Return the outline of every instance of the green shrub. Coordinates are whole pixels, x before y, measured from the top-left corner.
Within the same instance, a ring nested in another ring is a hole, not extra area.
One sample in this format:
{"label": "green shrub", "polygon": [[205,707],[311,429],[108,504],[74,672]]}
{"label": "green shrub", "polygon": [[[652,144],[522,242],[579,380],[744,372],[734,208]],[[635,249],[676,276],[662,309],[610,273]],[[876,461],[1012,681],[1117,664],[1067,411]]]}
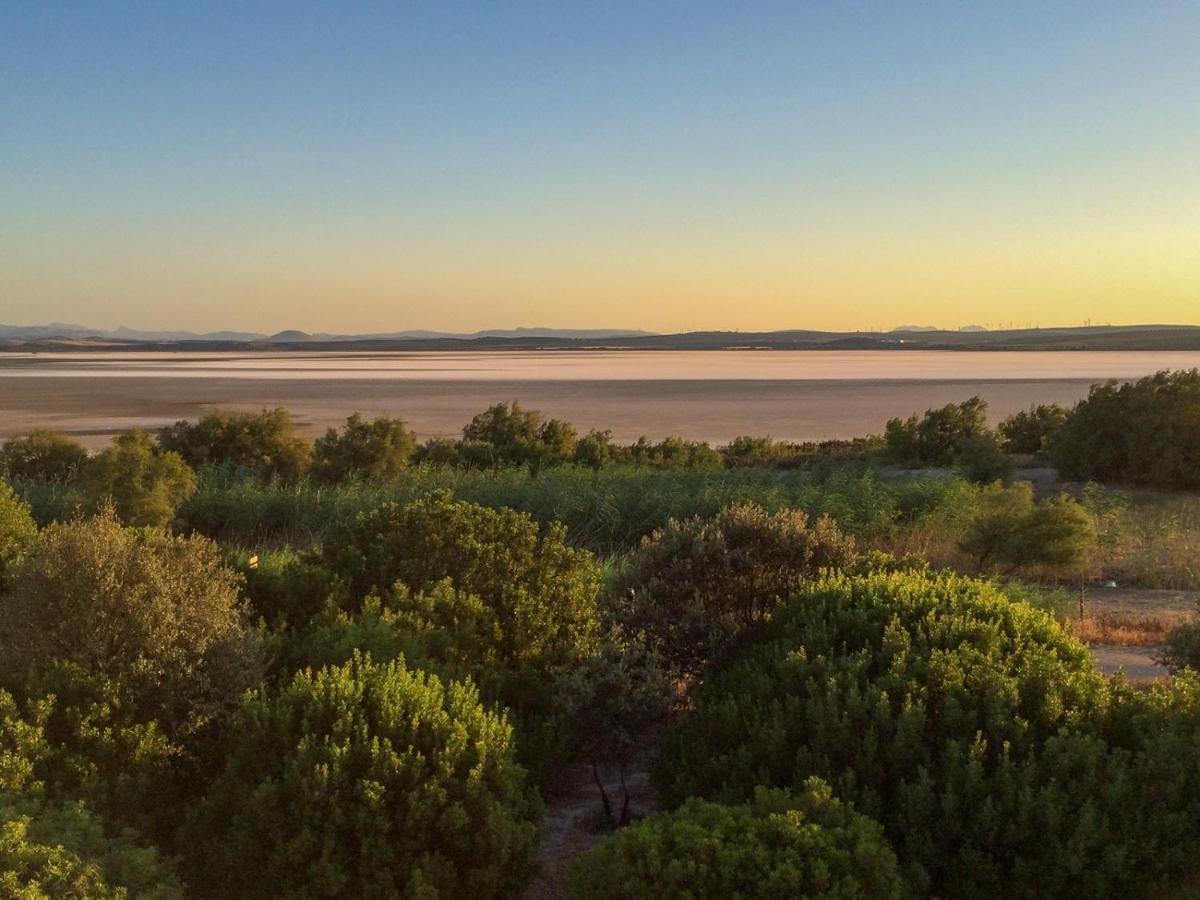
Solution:
{"label": "green shrub", "polygon": [[460,450],[460,460],[477,466],[514,465],[530,465],[535,466],[570,461],[575,451],[577,433],[569,423],[556,419],[546,419],[536,411],[522,409],[515,400],[511,404],[499,403],[476,415],[463,430],[463,444]]}
{"label": "green shrub", "polygon": [[262,475],[276,476],[286,480],[294,480],[307,472],[312,460],[312,443],[297,432],[290,413],[281,407],[256,413],[217,411],[207,414],[195,423],[182,420],[160,432],[158,440],[163,450],[177,452],[188,464],[197,469],[210,465],[249,470]]}
{"label": "green shrub", "polygon": [[176,452],[157,452],[152,438],[145,432],[136,430],[118,436],[112,446],[89,460],[82,470],[79,480],[84,504],[94,511],[110,504],[122,521],[130,525],[166,525],[171,521],[182,502],[196,491],[196,481],[193,473]]}
{"label": "green shrub", "polygon": [[[596,604],[600,573],[590,554],[566,546],[566,529],[554,524],[541,533],[531,517],[506,509],[497,510],[451,500],[448,494],[438,493],[403,506],[390,503],[363,514],[335,531],[322,547],[321,558],[331,571],[345,580],[355,597],[377,592],[387,599],[398,581],[410,589],[403,603],[447,580],[456,592],[455,605],[467,594],[477,598],[478,607],[495,620],[489,627],[495,656],[509,665],[532,665],[545,672],[586,655],[596,646],[598,629]],[[436,619],[442,614],[436,594],[427,595],[434,604],[421,612],[409,606],[413,614]]]}
{"label": "green shrub", "polygon": [[1200,620],[1179,624],[1168,632],[1157,661],[1166,666],[1174,672],[1188,668],[1200,673]]}
{"label": "green shrub", "polygon": [[84,860],[60,845],[37,842],[29,836],[30,820],[26,817],[5,818],[0,825],[0,895],[19,900],[125,900],[125,891],[107,884],[97,863]]}
{"label": "green shrub", "polygon": [[1183,371],[1161,372],[1126,384],[1113,380],[1091,387],[1089,395],[1071,410],[1064,425],[1054,434],[1049,452],[1064,478],[1142,484],[1188,489],[1200,488],[1200,368]]}
{"label": "green shrub", "polygon": [[986,484],[996,481],[1008,482],[1014,473],[1014,461],[1005,453],[995,435],[991,431],[963,439],[954,460],[955,466],[967,480],[979,484]]}
{"label": "green shrub", "polygon": [[1031,483],[1022,482],[1008,488],[997,483],[984,488],[979,496],[979,511],[959,541],[959,549],[973,557],[979,572],[996,568],[1008,576],[1021,569],[1063,573],[1082,573],[1096,542],[1096,531],[1091,517],[1080,504],[1065,495],[1034,502]]}
{"label": "green shrub", "polygon": [[920,419],[915,415],[903,420],[898,418],[891,419],[886,423],[885,438],[887,455],[894,462],[911,465],[952,466],[970,442],[989,434],[986,422],[987,403],[976,395],[959,404],[952,403],[938,409],[928,409]]}
{"label": "green shrub", "polygon": [[256,652],[245,626],[238,590],[241,579],[222,565],[219,548],[204,537],[176,537],[162,530],[123,528],[109,511],[96,517],[48,526],[12,575],[10,592],[0,600],[0,674],[10,683],[23,679],[32,669],[54,659],[73,663],[87,672],[113,679],[139,714],[158,722],[172,735],[195,730],[237,702],[243,690],[255,683]]}
{"label": "green shrub", "polygon": [[398,477],[407,466],[416,448],[415,437],[403,419],[379,417],[367,422],[357,412],[347,419],[341,431],[330,428],[323,437],[316,441],[313,451],[313,474],[319,479],[331,482],[343,481],[353,477],[389,479]]}
{"label": "green shrub", "polygon": [[659,468],[681,468],[702,470],[723,468],[724,461],[720,453],[703,441],[689,441],[676,436],[669,436],[657,443],[648,441],[643,435],[633,444],[624,449],[622,455],[634,464]]}
{"label": "green shrub", "polygon": [[229,565],[244,579],[243,593],[248,602],[252,619],[260,618],[276,629],[302,626],[321,611],[329,599],[340,597],[341,592],[335,578],[308,554],[285,547],[281,549],[252,554],[246,551],[228,552]]}
{"label": "green shrub", "polygon": [[0,472],[11,478],[46,481],[64,482],[73,477],[89,456],[86,449],[75,440],[58,432],[45,429],[37,429],[24,436],[9,438],[0,449]]}
{"label": "green shrub", "polygon": [[894,855],[877,823],[850,810],[833,797],[828,786],[816,778],[808,779],[796,795],[759,789],[750,803],[729,807],[692,798],[675,811],[646,818],[622,830],[575,862],[570,873],[571,896],[577,900],[670,900],[674,898],[785,898],[833,900],[881,900],[906,896]]}
{"label": "green shrub", "polygon": [[746,629],[770,612],[777,600],[827,569],[841,569],[854,562],[854,544],[826,517],[811,524],[806,513],[790,509],[771,514],[753,505],[727,507],[714,518],[673,521],[645,541],[630,560],[615,599],[617,619],[628,634],[640,635],[666,662],[670,670],[679,676],[698,673],[710,660],[724,655]]}
{"label": "green shrub", "polygon": [[[607,641],[599,652],[562,675],[554,686],[558,709],[549,726],[568,742],[571,757],[589,762],[609,826],[625,826],[631,814],[630,795],[626,778],[627,770],[646,740],[647,734],[665,718],[674,698],[673,688],[657,657],[637,642]],[[616,767],[622,790],[620,810],[615,812],[600,774],[601,767]]]}
{"label": "green shrub", "polygon": [[19,563],[37,536],[37,528],[28,506],[17,497],[7,483],[0,479],[0,589],[9,571]]}
{"label": "green shrub", "polygon": [[407,669],[401,661],[380,665],[358,656],[344,667],[301,672],[279,693],[252,695],[236,730],[228,766],[192,819],[182,841],[195,884],[215,896],[240,897],[484,898],[514,897],[531,869],[539,804],[514,760],[510,728],[502,717],[484,710],[473,687]]}
{"label": "green shrub", "polygon": [[80,802],[49,802],[33,795],[0,794],[0,821],[7,823],[0,845],[0,896],[14,896],[12,889],[20,884],[27,893],[15,892],[18,897],[71,897],[90,898],[131,896],[140,900],[175,900],[184,896],[179,878],[153,847],[145,846],[129,828],[114,832]]}
{"label": "green shrub", "polygon": [[460,463],[458,442],[446,437],[432,437],[416,449],[413,456],[413,462],[433,466],[452,466]]}
{"label": "green shrub", "polygon": [[1005,450],[1011,453],[1032,454],[1041,454],[1050,443],[1060,428],[1064,425],[1068,414],[1065,408],[1056,404],[1040,404],[1018,412],[1002,421],[998,429],[1003,438]]}
{"label": "green shrub", "polygon": [[1006,600],[984,583],[947,576],[875,575],[857,579],[832,579],[800,592],[776,612],[761,639],[703,682],[693,710],[667,738],[657,774],[669,804],[694,795],[725,802],[744,801],[760,785],[794,789],[812,774],[829,781],[839,797],[882,822],[913,886],[923,896],[1159,897],[1186,872],[1200,843],[1200,774],[1191,762],[1200,746],[1200,689],[1188,682],[1150,694],[1107,683],[1095,672],[1089,652],[1045,614]]}
{"label": "green shrub", "polygon": [[592,469],[601,469],[608,465],[615,459],[617,452],[611,440],[611,431],[607,430],[600,431],[594,429],[578,440],[574,449],[573,462]]}

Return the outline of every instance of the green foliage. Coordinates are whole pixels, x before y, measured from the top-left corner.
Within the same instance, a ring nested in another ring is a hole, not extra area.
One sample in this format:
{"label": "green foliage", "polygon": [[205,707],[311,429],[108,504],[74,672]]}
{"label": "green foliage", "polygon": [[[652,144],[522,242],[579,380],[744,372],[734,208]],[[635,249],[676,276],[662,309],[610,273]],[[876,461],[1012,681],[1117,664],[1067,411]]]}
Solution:
{"label": "green foliage", "polygon": [[722,468],[725,464],[721,454],[704,441],[689,441],[676,436],[669,436],[657,443],[648,441],[643,435],[635,443],[624,449],[622,455],[635,464],[657,468],[681,468],[701,470]]}
{"label": "green foliage", "polygon": [[1162,897],[1185,871],[1200,841],[1195,837],[1200,774],[1190,762],[1200,743],[1200,690],[1190,681],[1151,694],[1105,683],[1095,671],[1089,653],[1047,615],[1004,599],[985,583],[945,576],[874,575],[857,579],[833,579],[800,592],[776,613],[758,642],[704,681],[691,712],[667,739],[659,774],[665,800],[676,803],[692,795],[733,803],[751,797],[757,785],[796,788],[812,774],[829,781],[839,797],[882,822],[914,887],[922,896]]}
{"label": "green foliage", "polygon": [[[630,798],[625,774],[647,733],[664,719],[674,699],[673,687],[663,670],[659,659],[638,642],[628,643],[613,640],[605,643],[598,653],[565,673],[554,686],[558,709],[552,721],[553,730],[569,737],[571,756],[590,762],[608,823],[613,826],[625,826],[630,816]],[[620,810],[616,813],[599,774],[600,766],[615,766],[619,773],[623,796]]]}
{"label": "green foliage", "polygon": [[196,424],[183,420],[159,432],[159,444],[164,450],[176,452],[194,469],[214,465],[247,470],[292,481],[307,472],[312,460],[312,443],[297,432],[291,414],[282,407],[257,413],[217,411],[206,414]]}
{"label": "green foliage", "polygon": [[[273,628],[300,627],[320,612],[331,597],[339,597],[341,592],[335,578],[308,554],[286,548],[252,554],[245,550],[228,553],[229,564],[244,578],[243,593],[248,602],[252,619],[261,618]],[[251,558],[257,559],[251,566]]]}
{"label": "green foliage", "polygon": [[1005,450],[1011,453],[1032,454],[1041,454],[1046,448],[1066,421],[1068,413],[1065,408],[1057,404],[1039,404],[1018,412],[1002,421],[998,429],[1003,438]]}
{"label": "green foliage", "polygon": [[399,476],[407,466],[416,448],[415,437],[402,419],[381,417],[366,422],[357,412],[348,418],[341,432],[331,428],[315,442],[313,453],[313,473],[318,479],[331,482],[342,481],[353,477],[391,479]]}
{"label": "green foliage", "polygon": [[625,571],[616,602],[616,617],[628,634],[640,635],[677,676],[697,674],[709,661],[724,654],[749,627],[769,613],[777,601],[823,570],[844,568],[855,560],[854,543],[826,517],[811,524],[805,512],[787,509],[771,514],[753,505],[727,507],[714,518],[673,521],[645,541]]}
{"label": "green foliage", "polygon": [[46,481],[64,482],[73,477],[88,457],[86,449],[75,440],[61,433],[45,429],[36,429],[28,434],[7,439],[0,450],[0,472],[11,478]]}
{"label": "green foliage", "polygon": [[28,506],[17,497],[7,483],[0,479],[0,590],[9,571],[19,563],[37,536],[37,528]]}
{"label": "green foliage", "polygon": [[1095,527],[1089,514],[1077,502],[1065,495],[1034,502],[1031,484],[1022,482],[1010,487],[994,484],[982,489],[979,500],[979,512],[959,541],[959,547],[974,558],[978,571],[984,571],[996,565],[1007,575],[1022,569],[1038,569],[1051,572],[1079,573],[1083,570],[1095,545]]}
{"label": "green foliage", "polygon": [[0,794],[0,821],[7,823],[0,844],[0,895],[11,896],[18,885],[26,892],[16,891],[18,897],[78,897],[82,898],[131,897],[141,900],[176,900],[185,896],[179,878],[152,847],[145,846],[129,828],[114,833],[85,806],[77,802],[49,802],[35,795]]}
{"label": "green foliage", "polygon": [[0,819],[0,895],[17,900],[123,900],[127,895],[123,890],[110,886],[104,879],[102,871],[94,862],[84,860],[61,845],[38,842],[29,835],[30,821],[28,816]]}
{"label": "green foliage", "polygon": [[954,460],[955,465],[967,480],[980,484],[988,484],[995,481],[1008,482],[1014,473],[1014,463],[1001,446],[995,435],[991,431],[963,439]]}
{"label": "green foliage", "polygon": [[672,898],[784,898],[834,900],[880,900],[907,896],[892,852],[878,823],[854,812],[834,798],[828,785],[811,777],[794,796],[781,791],[758,790],[750,803],[729,807],[692,798],[675,811],[650,817],[619,831],[575,863],[570,874],[571,897],[577,900],[668,900]]}
{"label": "green foliage", "polygon": [[953,465],[970,442],[990,433],[986,423],[987,403],[976,395],[961,403],[952,403],[938,409],[928,409],[920,419],[915,415],[903,420],[898,418],[891,419],[886,423],[885,437],[887,456],[897,463],[913,465],[946,466]]}
{"label": "green foliage", "polygon": [[611,438],[611,430],[593,430],[578,440],[575,447],[573,461],[577,464],[593,469],[601,469],[608,465],[617,457],[618,449],[613,444]]}
{"label": "green foliage", "polygon": [[79,478],[83,502],[89,509],[96,510],[110,504],[122,521],[132,525],[166,525],[171,521],[182,502],[196,491],[195,475],[180,456],[173,452],[158,452],[149,433],[136,430],[117,436],[113,445],[88,461]]}
{"label": "green foliage", "polygon": [[[599,588],[599,571],[591,555],[566,545],[566,529],[556,524],[541,532],[529,515],[452,500],[446,493],[438,493],[403,506],[391,503],[360,515],[333,533],[322,548],[321,559],[330,570],[345,580],[356,597],[375,592],[398,603],[413,604],[416,596],[447,580],[458,594],[476,596],[479,608],[494,618],[492,651],[507,664],[532,665],[545,672],[588,654],[597,644],[596,600]],[[432,604],[422,612],[410,606],[409,612],[445,622],[463,613],[458,595],[444,617],[438,595],[429,593],[424,599]],[[392,590],[398,581],[415,593],[403,595]]]}
{"label": "green foliage", "polygon": [[301,672],[279,693],[252,695],[236,730],[228,766],[190,822],[182,841],[194,883],[216,897],[496,898],[514,896],[531,869],[539,805],[514,757],[510,728],[502,717],[483,708],[474,687],[410,670],[398,661],[383,665],[359,656],[343,667]]}
{"label": "green foliage", "polygon": [[1157,661],[1166,666],[1174,672],[1188,668],[1200,673],[1200,621],[1184,622],[1172,628],[1167,635]]}
{"label": "green foliage", "polygon": [[886,477],[868,466],[841,463],[809,469],[775,470],[760,468],[706,469],[657,469],[614,466],[600,471],[572,465],[551,467],[535,473],[518,467],[480,471],[425,465],[411,467],[402,480],[393,483],[355,482],[331,486],[304,481],[294,484],[264,483],[209,469],[200,472],[202,489],[179,512],[181,526],[224,542],[249,546],[311,546],[324,540],[331,531],[363,512],[389,502],[406,503],[439,490],[449,491],[458,499],[490,507],[507,507],[531,514],[544,528],[555,522],[566,524],[571,543],[605,555],[631,549],[670,520],[712,516],[730,504],[753,503],[771,512],[790,507],[802,509],[814,518],[827,514],[846,532],[883,541],[913,529],[956,532],[974,511],[976,488],[957,477]]}
{"label": "green foliage", "polygon": [[1088,396],[1071,410],[1064,425],[1054,434],[1049,453],[1065,478],[1152,485],[1188,489],[1200,488],[1200,368],[1183,371],[1163,372],[1124,384],[1114,380],[1092,387]]}
{"label": "green foliage", "polygon": [[575,429],[569,423],[556,419],[546,419],[536,411],[522,409],[515,400],[511,404],[499,403],[476,415],[463,430],[463,444],[460,450],[460,460],[477,466],[512,465],[530,465],[536,467],[547,464],[569,461],[574,454],[577,437]]}
{"label": "green foliage", "polygon": [[12,575],[10,592],[0,600],[0,672],[9,683],[23,679],[32,669],[53,659],[73,663],[87,672],[113,679],[139,714],[161,723],[169,735],[194,731],[237,701],[242,691],[255,682],[255,649],[245,628],[238,593],[240,579],[221,564],[220,550],[202,537],[177,537],[158,529],[125,529],[109,511],[92,518],[48,526]]}

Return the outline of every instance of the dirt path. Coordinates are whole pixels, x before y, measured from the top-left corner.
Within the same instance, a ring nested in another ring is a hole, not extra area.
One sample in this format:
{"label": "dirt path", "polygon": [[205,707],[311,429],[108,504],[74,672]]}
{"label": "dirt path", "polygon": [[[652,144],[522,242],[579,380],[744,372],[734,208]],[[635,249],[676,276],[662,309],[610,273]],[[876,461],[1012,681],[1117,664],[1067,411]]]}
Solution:
{"label": "dirt path", "polygon": [[[608,833],[598,790],[594,782],[590,765],[579,763],[565,767],[560,783],[545,794],[546,812],[538,854],[541,871],[525,892],[524,900],[566,900],[565,877],[570,862],[604,838]],[[657,810],[657,798],[649,777],[647,752],[630,766],[625,775],[630,794],[630,809],[632,817],[641,817]],[[621,793],[619,774],[614,769],[602,771],[600,776],[618,813]]]}

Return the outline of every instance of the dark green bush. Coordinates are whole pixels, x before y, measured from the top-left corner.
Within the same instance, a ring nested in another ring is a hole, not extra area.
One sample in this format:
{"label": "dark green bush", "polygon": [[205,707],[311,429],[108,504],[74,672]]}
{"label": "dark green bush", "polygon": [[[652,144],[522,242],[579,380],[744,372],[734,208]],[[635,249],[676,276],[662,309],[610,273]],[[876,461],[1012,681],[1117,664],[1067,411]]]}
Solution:
{"label": "dark green bush", "polygon": [[1158,661],[1173,671],[1189,668],[1200,673],[1200,621],[1193,621],[1177,625],[1168,632],[1164,645],[1160,651]]}
{"label": "dark green bush", "polygon": [[726,806],[692,798],[675,811],[647,818],[621,830],[574,863],[570,875],[571,896],[577,900],[669,900],[686,897],[701,900],[791,898],[798,900],[894,900],[906,896],[894,856],[878,823],[852,811],[833,797],[830,787],[814,777],[806,781],[796,795],[759,789],[750,804]]}
{"label": "dark green bush", "polygon": [[1191,489],[1200,488],[1200,368],[1183,371],[1162,372],[1126,384],[1113,380],[1092,387],[1087,398],[1076,405],[1051,441],[1049,454],[1065,478]]}
{"label": "dark green bush", "polygon": [[294,480],[307,472],[312,460],[312,443],[298,432],[290,413],[281,407],[256,413],[224,411],[209,412],[195,423],[182,420],[160,432],[158,441],[163,450],[177,452],[194,469],[210,465],[249,470],[259,474]]}
{"label": "dark green bush", "polygon": [[9,438],[0,449],[0,473],[10,478],[45,481],[64,482],[73,477],[88,457],[86,449],[75,440],[61,433],[45,429],[37,429],[26,435]]}
{"label": "dark green bush", "polygon": [[416,447],[415,437],[403,419],[382,417],[367,421],[354,412],[340,431],[330,428],[325,435],[316,441],[313,450],[313,475],[319,479],[330,482],[343,481],[352,477],[390,479],[399,476],[408,465]]}
{"label": "dark green bush", "polygon": [[978,484],[986,484],[996,481],[1008,482],[1012,477],[1015,467],[1013,461],[1002,448],[996,436],[991,431],[963,439],[953,463],[965,479]]}
{"label": "dark green bush", "polygon": [[826,517],[811,523],[804,511],[784,510],[771,514],[754,505],[736,505],[722,510],[715,518],[674,521],[648,538],[632,557],[620,581],[615,602],[616,617],[627,633],[642,636],[650,648],[662,656],[673,674],[694,675],[712,659],[722,656],[746,629],[770,612],[777,600],[827,569],[841,569],[855,561],[854,543]]}
{"label": "dark green bush", "polygon": [[1035,501],[1030,483],[1021,482],[1008,488],[996,483],[983,489],[978,497],[979,510],[959,540],[959,549],[973,557],[979,572],[997,570],[1007,576],[1021,570],[1039,571],[1046,574],[1079,574],[1085,569],[1091,552],[1096,544],[1096,529],[1091,517],[1081,505],[1066,495]]}
{"label": "dark green bush", "polygon": [[110,505],[123,522],[130,525],[166,525],[171,522],[178,508],[196,489],[195,475],[177,453],[157,451],[151,436],[139,429],[118,436],[111,447],[87,461],[78,478],[83,504],[93,511]]}
{"label": "dark green bush", "polygon": [[958,404],[952,403],[938,409],[928,409],[921,418],[915,415],[905,419],[894,418],[887,422],[885,431],[886,453],[892,461],[909,465],[948,466],[953,465],[970,442],[990,433],[986,423],[987,403],[977,396]]}
{"label": "dark green bush", "polygon": [[1066,421],[1068,413],[1064,407],[1056,404],[1040,404],[1018,412],[1002,421],[998,429],[1003,438],[1005,450],[1011,453],[1032,454],[1041,454]]}
{"label": "dark green bush", "polygon": [[715,469],[724,467],[724,460],[719,452],[703,441],[689,441],[676,436],[669,436],[658,442],[651,442],[644,436],[634,443],[623,449],[621,456],[634,464],[658,468]]}
{"label": "dark green bush", "polygon": [[704,680],[692,711],[668,737],[658,772],[665,800],[673,804],[693,795],[731,803],[746,800],[758,785],[795,789],[813,774],[830,782],[839,797],[882,822],[914,888],[923,896],[1168,897],[1200,848],[1200,773],[1191,762],[1200,746],[1200,692],[1193,682],[1151,694],[1105,685],[1086,650],[1045,614],[1007,600],[984,583],[947,576],[874,575],[856,579],[833,579],[801,591],[776,612],[759,641]]}
{"label": "dark green bush", "polygon": [[[598,627],[596,601],[599,588],[599,571],[591,555],[566,545],[566,529],[554,524],[542,532],[529,516],[506,509],[490,509],[470,503],[452,501],[447,493],[437,493],[406,505],[386,504],[337,529],[323,545],[321,558],[330,571],[343,578],[357,598],[376,592],[388,599],[398,581],[411,590],[404,603],[446,581],[456,590],[456,605],[463,595],[475,596],[480,610],[494,618],[492,652],[509,666],[531,665],[545,673],[589,654],[597,644]],[[443,613],[433,593],[424,598],[433,605],[413,614],[436,619]]]}
{"label": "dark green bush", "polygon": [[307,554],[286,548],[253,554],[246,551],[233,551],[228,554],[230,564],[244,579],[243,593],[249,604],[252,619],[262,618],[273,628],[300,627],[320,612],[331,597],[339,598],[342,592],[333,575]]}
{"label": "dark green bush", "polygon": [[208,896],[282,898],[341,897],[382,898],[505,898],[515,896],[531,869],[539,805],[514,757],[510,728],[501,716],[484,710],[472,685],[454,682],[447,685],[398,661],[383,666],[358,656],[344,667],[301,672],[279,693],[252,695],[236,730],[228,766],[190,822],[182,841],[193,883]]}
{"label": "dark green bush", "polygon": [[499,403],[476,415],[463,430],[463,444],[460,450],[460,460],[480,467],[500,465],[525,465],[538,466],[569,461],[575,453],[577,433],[569,423],[556,419],[545,419],[538,411],[522,409],[516,401],[510,404]]}

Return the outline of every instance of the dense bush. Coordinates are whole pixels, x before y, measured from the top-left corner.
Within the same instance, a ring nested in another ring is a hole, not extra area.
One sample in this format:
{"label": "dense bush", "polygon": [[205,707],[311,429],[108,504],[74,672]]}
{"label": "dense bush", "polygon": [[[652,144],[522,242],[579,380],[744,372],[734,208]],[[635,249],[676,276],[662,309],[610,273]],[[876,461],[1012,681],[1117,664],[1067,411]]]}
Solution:
{"label": "dense bush", "polygon": [[243,623],[238,577],[222,565],[219,549],[207,539],[177,537],[158,529],[126,529],[107,511],[93,518],[52,525],[43,531],[25,559],[13,570],[9,595],[0,598],[0,674],[10,683],[23,679],[29,671],[52,660],[66,661],[117,683],[130,705],[173,735],[193,731],[236,702],[244,690],[255,682],[255,650]]}
{"label": "dense bush", "polygon": [[313,450],[313,475],[325,481],[341,481],[353,477],[390,479],[396,477],[407,467],[416,447],[415,437],[402,419],[381,417],[366,421],[357,412],[348,418],[345,425],[340,431],[330,428],[325,435],[316,441]]}
{"label": "dense bush", "polygon": [[252,554],[246,551],[228,552],[229,565],[244,578],[243,593],[248,602],[252,619],[262,619],[273,628],[300,627],[321,611],[329,599],[340,597],[341,590],[332,574],[312,558],[311,554],[298,552],[288,547]]}
{"label": "dense bush", "polygon": [[1071,410],[1064,425],[1055,433],[1049,453],[1065,478],[1121,482],[1190,489],[1200,488],[1200,368],[1185,371],[1161,372],[1130,383],[1109,382],[1092,386],[1088,396]]}
{"label": "dense bush", "polygon": [[882,822],[914,887],[921,895],[1000,897],[1165,896],[1198,848],[1200,774],[1191,762],[1200,745],[1200,692],[1193,682],[1152,694],[1104,684],[1084,647],[1066,635],[1049,616],[1003,598],[986,584],[945,576],[875,575],[857,579],[833,579],[800,592],[764,628],[763,639],[705,680],[692,711],[668,738],[658,774],[668,803],[696,796],[727,802],[744,801],[760,785],[796,788],[811,774],[829,781],[839,797]]}
{"label": "dense bush", "polygon": [[669,436],[658,442],[650,442],[644,437],[639,438],[634,444],[622,449],[621,456],[634,464],[662,468],[715,469],[723,467],[724,461],[720,453],[703,441],[689,441],[676,436]]}
{"label": "dense bush", "polygon": [[1091,516],[1079,503],[1064,495],[1035,502],[1031,485],[1026,481],[1010,487],[994,484],[983,489],[979,497],[979,511],[959,541],[959,547],[973,558],[979,571],[997,569],[1007,576],[1023,569],[1054,573],[1078,574],[1082,572],[1096,543],[1096,531]]}
{"label": "dense bush", "polygon": [[402,662],[381,665],[359,656],[344,667],[301,672],[279,693],[251,696],[237,729],[229,764],[192,820],[183,841],[194,883],[215,897],[497,898],[514,896],[530,871],[539,805],[514,760],[510,728],[501,716],[483,709],[473,686],[461,683],[442,684],[436,677],[407,669]]}
{"label": "dense bush", "polygon": [[624,571],[615,601],[618,620],[628,633],[641,636],[677,675],[691,675],[728,650],[740,634],[772,609],[776,601],[824,570],[844,568],[855,559],[854,543],[826,517],[811,523],[804,512],[789,509],[770,514],[755,505],[726,507],[715,518],[674,521],[645,540]]}
{"label": "dense bush", "polygon": [[122,521],[130,525],[166,525],[172,520],[178,508],[196,489],[195,475],[177,453],[157,450],[149,434],[136,430],[116,437],[113,445],[88,461],[81,471],[79,482],[83,503],[93,511],[110,504]]}
{"label": "dense bush", "polygon": [[954,464],[968,443],[990,434],[986,421],[987,403],[976,395],[961,403],[952,403],[938,409],[929,409],[920,417],[913,415],[906,419],[893,418],[887,422],[885,432],[886,451],[891,460],[905,464],[948,466]]}
{"label": "dense bush", "polygon": [[18,499],[8,484],[0,479],[0,589],[9,570],[22,559],[29,547],[36,540],[37,529],[27,504]]}
{"label": "dense bush", "polygon": [[515,401],[510,404],[499,403],[476,415],[463,430],[463,441],[459,450],[459,461],[467,465],[488,466],[511,464],[538,466],[569,461],[575,452],[577,433],[569,423],[556,419],[546,419],[538,411],[524,409]]}
{"label": "dense bush", "polygon": [[[648,733],[665,718],[674,698],[673,688],[657,657],[638,642],[613,641],[607,641],[598,653],[564,673],[555,684],[558,709],[550,724],[568,739],[572,757],[589,762],[609,826],[624,826],[632,815],[626,773]],[[600,775],[601,767],[616,767],[622,791],[620,808],[616,812]]]}
{"label": "dense bush", "polygon": [[58,432],[44,429],[37,429],[24,436],[9,438],[0,449],[0,473],[10,478],[61,482],[69,480],[88,458],[87,450],[75,440]]}
{"label": "dense bush", "polygon": [[835,900],[894,900],[906,896],[893,853],[877,823],[852,811],[833,797],[828,785],[815,778],[807,780],[795,796],[779,791],[759,790],[750,804],[725,806],[692,798],[675,811],[650,817],[627,827],[578,860],[571,870],[571,896],[577,900],[667,900],[671,898],[741,898],[745,900],[776,898]]}
{"label": "dense bush", "polygon": [[1041,454],[1067,419],[1067,409],[1057,404],[1040,404],[1018,412],[1002,421],[998,429],[1004,440],[1004,449],[1011,453],[1034,454]]}
{"label": "dense bush", "polygon": [[[463,597],[474,596],[478,614],[490,617],[491,651],[509,666],[532,666],[545,672],[588,654],[597,645],[597,599],[600,572],[590,554],[567,546],[565,528],[554,524],[542,532],[529,516],[506,509],[492,509],[451,499],[446,493],[437,493],[403,506],[390,503],[363,514],[335,531],[324,544],[320,556],[331,571],[344,579],[358,598],[374,591],[401,603],[414,615],[444,622],[460,617]],[[445,609],[437,594],[424,595],[425,606],[414,606],[417,595],[430,590],[445,580],[455,589],[454,610]],[[411,590],[403,600],[392,590],[398,581]]]}
{"label": "dense bush", "polygon": [[312,443],[298,432],[290,413],[281,407],[256,413],[217,411],[207,414],[194,424],[184,419],[159,433],[159,444],[164,450],[176,452],[193,468],[216,465],[248,470],[289,480],[297,478],[307,471],[312,461]]}
{"label": "dense bush", "polygon": [[1015,466],[1013,461],[1001,446],[996,436],[989,432],[963,439],[954,460],[954,464],[964,478],[978,484],[988,484],[995,481],[1007,482],[1011,479]]}
{"label": "dense bush", "polygon": [[5,823],[0,834],[0,896],[28,898],[79,898],[83,900],[132,897],[141,900],[175,900],[185,895],[178,878],[154,848],[140,844],[128,828],[115,833],[81,803],[73,802],[49,802],[33,794],[0,794],[0,822]]}
{"label": "dense bush", "polygon": [[1200,620],[1177,625],[1168,632],[1165,643],[1160,652],[1158,661],[1173,671],[1189,668],[1200,673]]}

